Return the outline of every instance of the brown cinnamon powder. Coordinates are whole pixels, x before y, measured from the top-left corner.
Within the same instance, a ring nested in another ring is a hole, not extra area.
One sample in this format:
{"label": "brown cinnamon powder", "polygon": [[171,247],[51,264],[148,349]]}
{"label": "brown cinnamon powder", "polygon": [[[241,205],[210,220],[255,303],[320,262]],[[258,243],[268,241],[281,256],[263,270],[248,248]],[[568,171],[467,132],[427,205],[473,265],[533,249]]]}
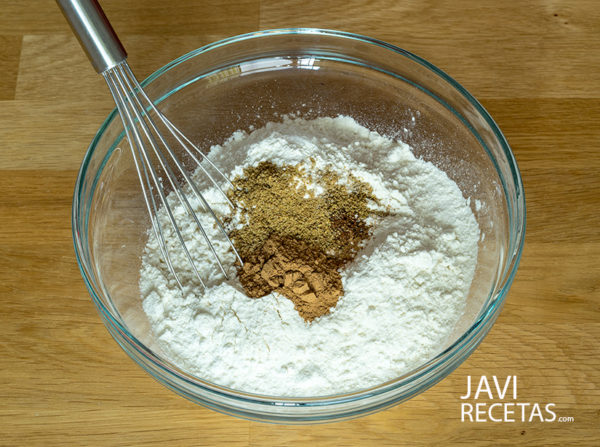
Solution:
{"label": "brown cinnamon powder", "polygon": [[292,300],[296,309],[305,320],[310,321],[329,312],[329,309],[336,305],[339,297],[343,295],[343,288],[340,274],[337,269],[344,265],[333,257],[329,257],[305,242],[290,238],[281,238],[273,234],[261,247],[244,260],[244,265],[238,272],[238,277],[248,295],[253,298],[262,297],[274,291],[283,295]]}
{"label": "brown cinnamon powder", "polygon": [[[229,191],[230,198],[240,206],[242,220],[245,224],[229,233],[245,265],[238,267],[238,277],[247,295],[253,298],[258,298],[275,291],[290,299],[301,316],[308,322],[329,312],[343,294],[340,269],[353,260],[365,239],[369,237],[370,227],[366,222],[367,217],[377,214],[368,207],[371,202],[377,203],[370,186],[350,175],[345,183],[340,181],[340,176],[330,170],[321,171],[309,176],[300,166],[277,166],[270,162],[262,162],[256,166],[245,169],[243,175],[233,180],[234,188]],[[321,194],[315,194],[315,187],[323,188]]]}

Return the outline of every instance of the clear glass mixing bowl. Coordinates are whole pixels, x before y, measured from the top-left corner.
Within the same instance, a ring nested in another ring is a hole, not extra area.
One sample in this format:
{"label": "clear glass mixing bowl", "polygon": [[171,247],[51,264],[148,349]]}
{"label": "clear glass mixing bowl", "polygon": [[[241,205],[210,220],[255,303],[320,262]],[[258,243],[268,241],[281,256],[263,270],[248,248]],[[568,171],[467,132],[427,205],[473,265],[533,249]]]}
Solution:
{"label": "clear glass mixing bowl", "polygon": [[237,129],[257,128],[290,112],[305,117],[349,115],[367,127],[410,144],[418,157],[432,162],[456,182],[471,205],[482,232],[475,277],[467,301],[466,311],[451,337],[436,357],[409,373],[378,386],[342,395],[290,398],[256,395],[219,386],[184,372],[165,358],[154,338],[141,305],[138,283],[141,251],[145,245],[149,223],[134,166],[117,112],[113,111],[100,128],[87,151],[76,183],[72,212],[74,245],[81,272],[94,302],[108,330],[124,350],[153,377],[177,393],[197,403],[222,412],[256,420],[298,423],[352,418],[397,404],[427,389],[452,372],[476,348],[496,320],[516,271],[523,245],[525,226],[525,204],[521,179],[514,157],[501,131],[481,105],[453,79],[423,59],[401,49],[375,39],[343,32],[309,29],[288,29],[252,33],[220,41],[184,55],[165,66],[142,82],[148,94],[174,123],[204,150],[223,141]]}

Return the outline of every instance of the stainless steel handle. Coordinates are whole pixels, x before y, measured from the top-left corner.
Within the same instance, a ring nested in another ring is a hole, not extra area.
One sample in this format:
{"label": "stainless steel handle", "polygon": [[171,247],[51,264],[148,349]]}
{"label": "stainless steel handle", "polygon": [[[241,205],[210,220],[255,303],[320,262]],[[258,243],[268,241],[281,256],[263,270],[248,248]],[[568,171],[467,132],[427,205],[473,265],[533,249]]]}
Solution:
{"label": "stainless steel handle", "polygon": [[100,6],[96,0],[56,0],[61,10],[97,72],[101,73],[124,61],[127,57],[127,53],[121,43]]}

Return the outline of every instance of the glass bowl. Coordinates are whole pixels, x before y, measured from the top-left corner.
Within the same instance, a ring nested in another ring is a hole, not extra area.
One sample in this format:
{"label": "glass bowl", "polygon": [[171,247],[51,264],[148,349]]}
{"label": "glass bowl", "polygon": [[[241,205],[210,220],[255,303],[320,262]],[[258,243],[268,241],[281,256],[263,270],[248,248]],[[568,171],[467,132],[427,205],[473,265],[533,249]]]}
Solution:
{"label": "glass bowl", "polygon": [[481,230],[476,272],[467,300],[466,310],[447,343],[439,348],[439,354],[417,369],[378,386],[345,394],[315,397],[286,398],[251,394],[222,387],[186,373],[167,360],[156,343],[143,310],[138,285],[140,256],[146,242],[149,221],[120,118],[115,109],[103,123],[87,151],[78,176],[73,199],[72,222],[75,251],[85,283],[109,332],[130,357],[158,381],[189,400],[221,412],[255,420],[289,423],[302,423],[345,419],[374,412],[408,399],[437,383],[464,361],[482,340],[496,320],[516,271],[523,246],[525,227],[525,203],[520,175],[514,157],[503,135],[485,109],[462,86],[428,62],[404,50],[378,40],[345,32],[311,29],[286,29],[251,33],[213,43],[174,60],[142,82],[147,93],[182,131],[204,150],[221,143],[236,130],[256,128],[291,113],[307,118],[349,115],[368,128],[410,144],[417,156],[434,164],[454,180],[470,203]]}

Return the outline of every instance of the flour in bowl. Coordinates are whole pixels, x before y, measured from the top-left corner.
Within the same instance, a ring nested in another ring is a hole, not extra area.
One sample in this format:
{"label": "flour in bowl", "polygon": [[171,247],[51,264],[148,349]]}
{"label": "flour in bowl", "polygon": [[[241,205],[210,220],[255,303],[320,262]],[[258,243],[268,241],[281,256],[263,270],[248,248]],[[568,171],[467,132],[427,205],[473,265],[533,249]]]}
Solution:
{"label": "flour in bowl", "polygon": [[[204,290],[197,282],[164,211],[158,214],[175,269],[179,274],[185,290],[180,290],[160,253],[156,239],[151,231],[142,260],[140,283],[143,305],[160,348],[172,363],[202,379],[240,391],[278,396],[309,397],[356,391],[388,381],[421,365],[439,352],[462,315],[476,265],[479,228],[471,209],[456,184],[432,164],[416,158],[408,145],[387,138],[360,125],[350,117],[308,119],[290,118],[247,133],[238,130],[221,146],[212,147],[208,156],[230,180],[243,175],[246,169],[267,161],[277,166],[297,166],[309,173],[331,170],[341,184],[353,177],[369,185],[376,200],[372,205],[379,217],[368,217],[371,234],[352,262],[340,270],[343,294],[328,313],[308,322],[300,316],[291,300],[275,291],[260,298],[248,298],[235,274],[235,267],[229,281],[222,276],[193,221],[173,196],[169,199],[189,249],[206,284]],[[191,201],[225,265],[233,266],[235,259],[223,237],[199,204]],[[218,213],[227,216],[231,211],[222,195],[207,181],[205,175],[197,173],[196,178],[203,194]],[[231,216],[230,228],[238,228],[245,223],[238,212]],[[308,185],[319,195],[319,185]]]}

